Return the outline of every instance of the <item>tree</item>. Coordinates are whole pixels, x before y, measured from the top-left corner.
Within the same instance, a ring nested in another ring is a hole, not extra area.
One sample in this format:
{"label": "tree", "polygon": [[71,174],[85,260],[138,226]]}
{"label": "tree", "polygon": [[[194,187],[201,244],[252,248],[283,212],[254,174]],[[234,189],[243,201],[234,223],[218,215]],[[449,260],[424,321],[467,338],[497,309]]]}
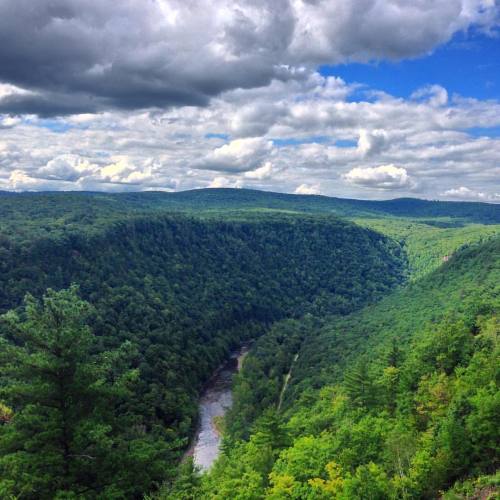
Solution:
{"label": "tree", "polygon": [[[85,321],[93,311],[88,303],[78,298],[76,285],[69,289],[60,291],[48,290],[41,303],[28,295],[25,301],[25,310],[21,315],[11,312],[3,316],[2,329],[4,339],[8,338],[11,342],[3,341],[0,359],[2,378],[0,397],[12,409],[13,415],[0,429],[0,497],[19,496],[23,498],[94,498],[103,494],[106,498],[117,498],[133,492],[134,482],[144,487],[141,477],[127,480],[129,467],[150,463],[154,460],[154,449],[147,441],[139,439],[132,429],[126,430],[126,423],[115,411],[128,392],[127,387],[137,374],[129,370],[118,373],[112,368],[121,353],[92,354],[93,336]],[[111,372],[114,379],[113,383],[108,379]]]}
{"label": "tree", "polygon": [[350,370],[346,372],[344,379],[344,387],[348,396],[355,406],[371,407],[376,399],[375,388],[372,380],[368,371],[368,361],[362,357]]}

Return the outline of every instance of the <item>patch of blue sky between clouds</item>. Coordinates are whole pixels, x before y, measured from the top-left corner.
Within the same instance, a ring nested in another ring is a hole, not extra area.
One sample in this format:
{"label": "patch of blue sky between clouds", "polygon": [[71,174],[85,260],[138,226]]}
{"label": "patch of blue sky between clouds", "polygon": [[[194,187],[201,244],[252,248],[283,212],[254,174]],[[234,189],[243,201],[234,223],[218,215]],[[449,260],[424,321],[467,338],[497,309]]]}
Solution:
{"label": "patch of blue sky between clouds", "polygon": [[474,127],[465,129],[464,131],[471,135],[475,137],[479,137],[500,138],[500,126],[496,126],[494,127]]}
{"label": "patch of blue sky between clouds", "polygon": [[84,128],[82,127],[78,127],[73,124],[60,120],[54,119],[39,119],[35,120],[27,119],[22,121],[27,125],[43,128],[47,129],[55,133],[64,133],[71,129],[76,128]]}
{"label": "patch of blue sky between clouds", "polygon": [[479,99],[500,99],[500,89],[498,78],[500,71],[500,36],[489,37],[479,33],[457,33],[450,42],[438,48],[430,54],[423,57],[397,62],[379,62],[367,64],[356,63],[331,66],[321,66],[319,70],[323,76],[338,76],[350,84],[355,82],[363,84],[349,99],[352,100],[364,94],[363,89],[367,88],[380,90],[397,97],[407,98],[418,88],[431,84],[437,84],[447,89],[450,95],[455,93],[465,97],[471,97]]}
{"label": "patch of blue sky between clouds", "polygon": [[230,139],[230,135],[229,134],[221,133],[209,133],[205,134],[205,136],[206,139],[220,139],[228,141]]}
{"label": "patch of blue sky between clouds", "polygon": [[272,138],[273,145],[277,147],[295,146],[305,144],[315,144],[313,143],[322,144],[326,144],[332,142],[332,138],[325,136],[311,136],[313,137],[297,138]]}

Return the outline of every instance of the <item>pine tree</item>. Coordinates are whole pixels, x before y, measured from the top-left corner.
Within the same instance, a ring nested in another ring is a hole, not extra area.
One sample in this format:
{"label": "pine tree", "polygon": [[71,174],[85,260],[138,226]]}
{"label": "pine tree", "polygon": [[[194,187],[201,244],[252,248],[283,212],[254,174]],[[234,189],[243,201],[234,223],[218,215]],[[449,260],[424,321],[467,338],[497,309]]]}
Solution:
{"label": "pine tree", "polygon": [[368,407],[372,406],[376,399],[375,388],[374,384],[370,377],[368,370],[368,363],[366,359],[362,359],[348,371],[346,373],[344,379],[344,387],[347,394],[354,405]]}
{"label": "pine tree", "polygon": [[[11,312],[3,316],[0,364],[1,372],[0,397],[13,412],[8,422],[0,426],[0,498],[14,497],[43,499],[62,498],[117,498],[130,497],[135,493],[134,489],[144,487],[144,481],[151,481],[151,471],[155,472],[156,447],[139,436],[115,410],[127,392],[126,386],[135,373],[127,371],[118,374],[112,365],[119,357],[119,353],[92,354],[93,336],[85,322],[92,310],[89,304],[77,297],[77,286],[58,292],[49,290],[40,303],[27,295],[23,316]],[[131,477],[130,471],[133,466],[139,477]],[[111,373],[115,379],[113,384],[108,380]]]}

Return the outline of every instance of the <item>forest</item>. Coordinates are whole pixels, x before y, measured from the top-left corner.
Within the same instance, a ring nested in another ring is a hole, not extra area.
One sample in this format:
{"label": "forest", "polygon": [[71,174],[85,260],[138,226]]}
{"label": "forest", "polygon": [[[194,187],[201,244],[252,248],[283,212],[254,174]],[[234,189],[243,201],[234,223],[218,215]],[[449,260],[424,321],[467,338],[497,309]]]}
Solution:
{"label": "forest", "polygon": [[[498,436],[496,417],[500,412],[498,347],[500,291],[500,212],[498,205],[398,200],[375,202],[225,189],[213,189],[179,193],[142,193],[120,194],[76,193],[0,194],[0,458],[0,498],[25,499],[77,498],[236,499],[283,498],[472,498],[478,492],[497,492]],[[231,350],[248,339],[255,342],[234,382],[234,403],[224,420],[223,452],[211,470],[203,474],[182,457],[197,424],[197,400],[202,387]]]}
{"label": "forest", "polygon": [[[235,382],[235,404],[227,416],[223,453],[209,473],[201,476],[187,463],[178,481],[165,488],[160,498],[380,499],[397,498],[495,498],[498,493],[498,416],[500,412],[499,371],[500,240],[462,250],[440,268],[405,289],[395,291],[379,302],[343,317],[335,316],[321,320],[288,320],[276,323],[268,334],[260,338]],[[280,403],[280,387],[293,364],[293,374],[282,407]]]}

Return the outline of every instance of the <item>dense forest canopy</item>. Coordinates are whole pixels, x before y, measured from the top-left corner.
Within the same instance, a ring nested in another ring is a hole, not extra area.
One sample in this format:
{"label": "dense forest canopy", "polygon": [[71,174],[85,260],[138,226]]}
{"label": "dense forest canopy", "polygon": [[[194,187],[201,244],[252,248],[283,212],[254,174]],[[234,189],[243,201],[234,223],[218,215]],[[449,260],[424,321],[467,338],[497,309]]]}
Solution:
{"label": "dense forest canopy", "polygon": [[[238,498],[340,499],[439,498],[446,489],[445,499],[476,498],[497,498],[499,451],[498,416],[500,412],[499,318],[500,296],[500,243],[499,239],[461,251],[440,269],[405,289],[394,292],[380,302],[343,317],[336,316],[320,321],[286,321],[275,324],[269,334],[259,339],[235,383],[235,404],[227,417],[224,453],[210,472],[200,478],[186,466],[180,480],[164,490],[162,498],[229,498],[233,490],[239,492]],[[293,372],[283,405],[281,391],[286,375]]]}
{"label": "dense forest canopy", "polygon": [[[484,481],[457,485],[457,494],[471,488],[491,488],[498,457],[493,417],[498,409],[497,360],[500,206],[477,203],[451,203],[406,199],[379,202],[225,189],[173,193],[0,193],[0,313],[5,313],[0,322],[0,496],[8,498],[138,498],[159,489],[159,497],[170,498],[256,498],[431,498],[457,481]],[[178,465],[196,424],[198,392],[232,348],[249,339],[256,339],[234,387],[235,403],[225,420],[224,453],[211,471],[201,478],[189,463]]]}
{"label": "dense forest canopy", "polygon": [[[278,214],[265,214],[260,216],[230,220],[203,220],[180,216],[135,217],[109,222],[101,232],[57,234],[23,243],[15,241],[3,248],[0,284],[0,306],[3,311],[20,306],[26,293],[40,297],[47,288],[64,289],[77,282],[80,296],[91,304],[93,312],[86,323],[93,333],[88,354],[115,356],[118,349],[127,351],[123,361],[137,375],[127,388],[129,395],[117,405],[116,419],[128,418],[133,424],[130,439],[145,446],[144,467],[150,460],[151,472],[143,478],[151,483],[160,481],[180,456],[196,423],[196,400],[199,389],[230,350],[242,340],[258,336],[272,323],[286,317],[300,317],[307,313],[320,315],[333,312],[344,313],[380,297],[388,290],[402,283],[405,277],[405,258],[400,246],[383,235],[331,217],[289,216]],[[18,457],[25,444],[6,441],[1,469],[15,495],[27,487],[16,471],[21,467],[14,457]],[[9,389],[16,379],[15,370],[6,370],[3,376],[5,403],[14,413],[13,423],[22,418],[22,407]],[[32,347],[16,334],[17,327],[8,322],[2,325],[2,337],[14,340],[32,354]],[[119,485],[112,481],[112,487],[127,495],[135,495],[148,489],[143,482]],[[30,310],[21,308],[16,324],[25,329],[30,322]],[[49,479],[40,482],[44,497],[50,498]],[[112,495],[103,478],[98,494]],[[168,443],[163,455],[152,443]],[[78,491],[83,490],[87,480],[79,478]]]}

